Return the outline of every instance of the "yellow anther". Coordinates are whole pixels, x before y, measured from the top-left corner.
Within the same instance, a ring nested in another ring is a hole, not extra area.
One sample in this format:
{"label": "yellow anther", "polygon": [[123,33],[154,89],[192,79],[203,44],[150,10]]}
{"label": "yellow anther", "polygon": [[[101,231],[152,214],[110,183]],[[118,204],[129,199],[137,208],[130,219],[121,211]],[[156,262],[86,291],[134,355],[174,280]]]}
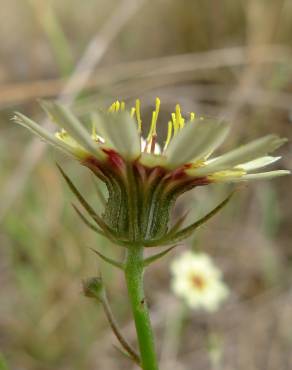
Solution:
{"label": "yellow anther", "polygon": [[191,122],[195,120],[196,116],[194,112],[190,112],[190,120]]}
{"label": "yellow anther", "polygon": [[142,130],[142,123],[140,109],[140,101],[138,98],[135,103],[135,110],[136,116],[138,127],[138,132],[140,133]]}
{"label": "yellow anther", "polygon": [[115,103],[112,103],[108,109],[108,112],[114,112],[115,110]]}
{"label": "yellow anther", "polygon": [[165,143],[163,151],[164,149],[165,151],[168,146],[171,140],[172,135],[172,131],[173,125],[172,121],[169,121],[168,124],[168,128],[167,137]]}
{"label": "yellow anther", "polygon": [[150,139],[157,134],[156,130],[156,126],[159,112],[160,108],[160,99],[158,98],[156,98],[156,104],[155,111],[153,111],[152,115],[152,119],[150,128],[149,133],[147,139],[148,142],[152,140]]}
{"label": "yellow anther", "polygon": [[126,102],[122,101],[120,106],[120,110],[123,111],[125,110],[125,103]]}
{"label": "yellow anther", "polygon": [[117,113],[120,109],[120,102],[117,100],[115,103],[115,110]]}
{"label": "yellow anther", "polygon": [[130,112],[130,116],[133,118],[135,114],[136,110],[134,107],[132,107]]}
{"label": "yellow anther", "polygon": [[176,114],[174,113],[171,114],[172,119],[174,132],[174,136],[176,135],[179,129],[179,125],[176,119]]}
{"label": "yellow anther", "polygon": [[183,128],[184,126],[184,120],[181,114],[181,111],[180,106],[178,103],[176,106],[176,111],[175,115],[177,124],[180,128]]}

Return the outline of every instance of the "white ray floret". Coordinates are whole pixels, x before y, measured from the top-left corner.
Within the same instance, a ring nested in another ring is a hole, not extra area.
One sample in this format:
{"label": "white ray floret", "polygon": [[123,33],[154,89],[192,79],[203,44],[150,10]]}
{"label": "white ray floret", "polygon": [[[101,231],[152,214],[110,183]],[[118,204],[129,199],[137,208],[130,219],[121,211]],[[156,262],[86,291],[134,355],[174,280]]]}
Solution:
{"label": "white ray floret", "polygon": [[213,263],[211,259],[207,254],[189,252],[189,251],[182,254],[174,260],[171,266],[172,278],[172,288],[174,292],[178,297],[182,298],[189,307],[195,309],[203,309],[212,312],[216,311],[220,305],[228,296],[228,289],[222,279],[222,273]]}
{"label": "white ray floret", "polygon": [[43,102],[43,106],[54,123],[58,125],[62,129],[63,129],[78,143],[87,151],[91,154],[95,156],[99,159],[103,159],[104,155],[102,152],[100,145],[93,141],[89,133],[78,119],[69,109],[62,105],[58,103],[50,102]]}
{"label": "white ray floret", "polygon": [[281,159],[281,156],[276,157],[270,156],[264,156],[248,162],[237,165],[236,168],[242,169],[246,171],[250,171],[265,167],[266,166],[272,164],[277,161]]}
{"label": "white ray floret", "polygon": [[91,135],[79,119],[67,108],[57,103],[47,102],[42,104],[53,121],[62,129],[54,135],[45,130],[35,122],[19,113],[16,114],[15,120],[52,145],[72,156],[82,159],[92,156],[102,163],[107,160],[107,154],[110,149],[115,152],[126,162],[132,162],[137,161],[140,165],[150,168],[159,167],[168,172],[179,170],[190,177],[197,178],[203,178],[212,182],[235,182],[276,177],[291,173],[285,170],[256,173],[249,173],[274,163],[281,158],[267,155],[288,141],[275,135],[268,135],[214,158],[209,158],[212,154],[223,142],[229,131],[229,126],[226,122],[207,118],[196,118],[194,113],[190,112],[190,120],[183,118],[179,105],[176,106],[175,113],[171,113],[171,119],[168,123],[168,131],[163,151],[157,141],[157,125],[160,106],[160,101],[157,97],[155,108],[152,114],[152,118],[148,135],[142,136],[143,127],[140,109],[140,101],[137,99],[135,106],[128,113],[125,108],[125,103],[117,101],[111,105],[106,113],[94,112],[91,116],[93,128]]}
{"label": "white ray floret", "polygon": [[207,119],[201,120],[200,118],[185,125],[171,141],[164,153],[167,159],[167,166],[171,168],[177,167],[186,163],[193,162],[204,158],[209,155],[220,146],[228,134],[229,126],[224,122]]}
{"label": "white ray floret", "polygon": [[80,158],[89,154],[83,148],[79,146],[81,150],[77,153],[76,148],[69,143],[59,139],[56,135],[52,134],[34,121],[20,113],[17,112],[13,118],[13,122],[14,121],[27,129],[32,132],[46,142],[50,144],[60,150],[71,156],[78,156],[79,153]]}
{"label": "white ray floret", "polygon": [[116,150],[121,156],[128,160],[133,160],[138,158],[141,152],[140,136],[137,130],[135,121],[131,118],[129,113],[125,111],[120,112],[109,112],[104,115],[100,115],[98,119],[95,121],[97,130],[107,143],[111,144],[112,148]]}
{"label": "white ray floret", "polygon": [[229,179],[230,182],[246,181],[251,180],[256,180],[269,179],[286,175],[290,175],[290,171],[286,170],[276,170],[274,171],[270,171],[258,173],[250,174],[246,174],[239,178],[234,177]]}
{"label": "white ray floret", "polygon": [[274,151],[279,147],[284,144],[287,140],[276,135],[267,135],[263,137],[241,146],[222,155],[218,157],[214,158],[207,162],[208,165],[215,170],[218,170],[235,166],[241,163],[245,163],[266,155]]}

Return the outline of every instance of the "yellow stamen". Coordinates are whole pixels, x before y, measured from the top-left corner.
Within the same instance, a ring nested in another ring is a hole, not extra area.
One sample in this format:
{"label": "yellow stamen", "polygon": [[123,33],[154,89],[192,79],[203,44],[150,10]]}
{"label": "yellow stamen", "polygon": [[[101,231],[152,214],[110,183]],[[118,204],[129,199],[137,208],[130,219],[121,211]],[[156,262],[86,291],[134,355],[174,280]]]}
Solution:
{"label": "yellow stamen", "polygon": [[181,111],[180,106],[178,103],[176,106],[176,111],[175,115],[176,117],[176,121],[180,128],[183,128],[184,126],[184,120],[181,114]]}
{"label": "yellow stamen", "polygon": [[171,114],[172,118],[173,125],[174,131],[174,136],[176,135],[179,129],[179,125],[176,119],[176,114],[174,113]]}
{"label": "yellow stamen", "polygon": [[123,100],[121,103],[120,109],[121,111],[125,111],[125,103]]}
{"label": "yellow stamen", "polygon": [[133,107],[132,107],[130,112],[130,116],[133,118],[136,111],[137,110]]}
{"label": "yellow stamen", "polygon": [[140,101],[138,98],[136,101],[135,109],[136,117],[138,125],[138,132],[140,133],[142,130],[142,123],[140,109]]}
{"label": "yellow stamen", "polygon": [[115,107],[116,103],[114,103],[116,102],[112,103],[108,109],[108,112],[114,112],[115,111]]}
{"label": "yellow stamen", "polygon": [[168,128],[167,137],[165,143],[163,151],[164,149],[165,151],[168,146],[170,142],[172,136],[172,132],[173,124],[170,120],[168,123]]}
{"label": "yellow stamen", "polygon": [[190,115],[190,120],[191,122],[195,120],[196,116],[194,112],[191,112]]}
{"label": "yellow stamen", "polygon": [[159,112],[160,106],[160,99],[158,98],[156,98],[156,104],[155,111],[153,111],[152,115],[152,119],[150,128],[149,133],[147,139],[148,142],[150,142],[153,136],[156,136],[156,126]]}
{"label": "yellow stamen", "polygon": [[120,102],[117,100],[115,104],[115,110],[117,113],[120,109]]}

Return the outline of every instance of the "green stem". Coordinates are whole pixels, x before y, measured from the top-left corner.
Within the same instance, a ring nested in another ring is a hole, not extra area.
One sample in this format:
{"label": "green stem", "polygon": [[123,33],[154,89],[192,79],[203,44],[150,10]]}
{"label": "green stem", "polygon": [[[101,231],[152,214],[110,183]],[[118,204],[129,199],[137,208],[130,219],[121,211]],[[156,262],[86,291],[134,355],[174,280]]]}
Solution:
{"label": "green stem", "polygon": [[140,353],[141,359],[141,363],[143,370],[159,370],[155,348],[153,333],[146,301],[144,296],[143,281],[144,266],[143,263],[143,247],[139,246],[131,246],[128,251],[128,252],[125,270],[125,274],[130,301],[135,322],[136,329]]}

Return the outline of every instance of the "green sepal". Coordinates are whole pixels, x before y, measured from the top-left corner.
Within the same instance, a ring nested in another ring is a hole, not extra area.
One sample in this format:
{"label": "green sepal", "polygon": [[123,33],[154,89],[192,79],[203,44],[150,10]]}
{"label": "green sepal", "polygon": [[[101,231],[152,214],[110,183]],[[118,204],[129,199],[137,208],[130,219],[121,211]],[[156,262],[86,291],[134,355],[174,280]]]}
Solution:
{"label": "green sepal", "polygon": [[91,248],[92,251],[98,255],[101,259],[110,264],[120,269],[124,270],[124,265],[121,263],[110,258],[105,256],[98,251],[94,249]]}
{"label": "green sepal", "polygon": [[161,252],[149,257],[145,259],[144,259],[143,263],[146,268],[148,266],[159,259],[163,257],[176,247],[176,245],[175,245]]}
{"label": "green sepal", "polygon": [[172,231],[168,232],[163,238],[157,240],[147,241],[144,242],[145,247],[151,247],[167,245],[172,244],[176,244],[184,240],[190,236],[195,230],[206,222],[219,212],[230,200],[234,193],[234,190],[229,196],[210,212],[202,218],[174,234],[173,233]]}
{"label": "green sepal", "polygon": [[97,214],[81,194],[77,189],[70,179],[65,173],[59,165],[57,163],[57,166],[62,175],[72,192],[74,193],[81,204],[88,213],[94,220],[102,230],[104,232],[105,236],[109,238],[112,242],[117,242],[119,239],[115,232],[103,221],[101,217],[97,215]]}
{"label": "green sepal", "polygon": [[[80,211],[73,203],[72,205],[73,207],[76,212],[81,219],[89,228],[97,233],[102,236],[106,238],[109,236],[101,230],[89,221]],[[116,244],[117,244],[124,247],[128,247],[128,243],[126,241],[114,238],[109,239]]]}
{"label": "green sepal", "polygon": [[109,194],[106,202],[105,209],[103,216],[104,221],[108,224],[110,228],[120,235],[127,235],[128,233],[129,222],[128,219],[128,208],[126,191],[125,186],[119,177],[114,174],[107,173],[108,178],[107,187]]}
{"label": "green sepal", "polygon": [[168,236],[173,235],[177,232],[182,225],[185,220],[187,217],[189,213],[189,211],[186,211],[184,215],[180,217],[177,221],[171,228],[167,234]]}
{"label": "green sepal", "polygon": [[97,227],[88,220],[74,204],[72,204],[72,206],[76,212],[77,214],[85,224],[86,225],[92,230],[105,237],[106,236],[104,232]]}
{"label": "green sepal", "polygon": [[99,185],[95,179],[93,179],[94,187],[95,187],[96,193],[102,205],[105,206],[106,204],[106,200],[104,195]]}

